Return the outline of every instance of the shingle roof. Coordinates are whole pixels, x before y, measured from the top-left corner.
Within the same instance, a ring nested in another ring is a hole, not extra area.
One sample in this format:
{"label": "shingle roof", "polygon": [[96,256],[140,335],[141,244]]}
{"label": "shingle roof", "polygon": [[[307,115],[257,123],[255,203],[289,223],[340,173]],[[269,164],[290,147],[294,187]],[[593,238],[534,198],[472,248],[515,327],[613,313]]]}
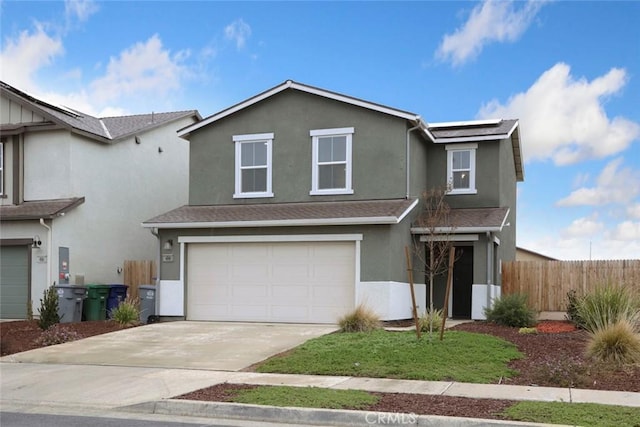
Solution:
{"label": "shingle roof", "polygon": [[[0,87],[3,93],[10,94],[13,98],[17,98],[35,110],[39,112],[46,118],[57,124],[88,135],[103,142],[111,142],[138,132],[145,131],[181,118],[195,115],[198,119],[202,119],[197,110],[193,110],[114,117],[97,118],[87,114],[53,105],[36,98],[5,83],[0,81]],[[6,124],[10,127],[16,124]]]}
{"label": "shingle roof", "polygon": [[417,200],[406,199],[324,202],[255,204],[251,205],[184,206],[143,222],[143,226],[164,228],[235,227],[314,225],[379,224],[392,224],[399,223],[410,210],[417,204]]}
{"label": "shingle roof", "polygon": [[428,218],[418,218],[412,228],[412,233],[421,234],[429,232],[431,227],[435,232],[444,232],[465,233],[488,231],[500,231],[504,227],[510,209],[506,207],[498,207],[496,208],[463,208],[451,209],[448,216],[429,227],[424,226],[429,223]]}
{"label": "shingle roof", "polygon": [[471,138],[475,139],[485,137],[492,137],[503,138],[510,135],[518,121],[514,119],[508,120],[483,121],[469,122],[445,123],[439,124],[435,123],[429,124],[429,130],[436,139],[436,142],[446,142],[450,139],[467,138]]}
{"label": "shingle roof", "polygon": [[43,218],[48,219],[57,217],[85,202],[85,197],[70,198],[49,200],[30,201],[26,201],[18,205],[4,206],[0,206],[0,221],[30,220]]}

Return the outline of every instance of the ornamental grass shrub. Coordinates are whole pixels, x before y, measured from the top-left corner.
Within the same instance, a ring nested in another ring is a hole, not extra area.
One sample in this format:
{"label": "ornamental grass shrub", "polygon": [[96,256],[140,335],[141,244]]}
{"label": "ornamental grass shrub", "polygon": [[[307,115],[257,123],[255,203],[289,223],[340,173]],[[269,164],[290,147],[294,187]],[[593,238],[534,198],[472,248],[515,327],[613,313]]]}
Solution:
{"label": "ornamental grass shrub", "polygon": [[616,365],[635,364],[640,362],[640,336],[637,332],[637,327],[627,319],[621,319],[613,323],[611,323],[592,332],[587,348],[587,354],[600,362],[610,363]]}
{"label": "ornamental grass shrub", "polygon": [[139,322],[140,314],[139,301],[136,300],[128,296],[127,298],[119,303],[118,306],[111,310],[111,318],[115,321],[122,326],[130,326],[137,325]]}
{"label": "ornamental grass shrub", "polygon": [[640,298],[638,293],[625,286],[621,286],[607,285],[598,287],[594,291],[587,294],[577,300],[577,314],[587,331],[594,333],[611,325],[616,323],[621,320],[627,320],[636,330],[640,321]]}
{"label": "ornamental grass shrub", "polygon": [[485,308],[484,312],[486,316],[487,321],[505,326],[522,328],[523,327],[530,327],[534,326],[536,322],[537,314],[534,309],[530,308],[528,304],[528,298],[526,294],[516,293],[504,295],[494,300],[493,308]]}
{"label": "ornamental grass shrub", "polygon": [[432,312],[430,309],[425,310],[424,314],[420,317],[418,322],[421,332],[429,332],[431,327],[431,331],[438,332],[441,327],[443,314],[443,310],[434,308]]}
{"label": "ornamental grass shrub", "polygon": [[369,332],[381,328],[381,324],[380,319],[376,312],[364,304],[359,304],[354,311],[351,312],[340,318],[338,323],[340,327],[340,332]]}

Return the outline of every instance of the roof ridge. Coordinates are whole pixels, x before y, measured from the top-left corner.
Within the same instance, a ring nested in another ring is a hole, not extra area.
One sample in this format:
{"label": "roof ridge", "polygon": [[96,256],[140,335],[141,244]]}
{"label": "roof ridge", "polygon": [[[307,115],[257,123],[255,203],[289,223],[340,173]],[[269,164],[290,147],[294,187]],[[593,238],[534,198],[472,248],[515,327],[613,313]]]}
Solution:
{"label": "roof ridge", "polygon": [[127,115],[111,116],[105,116],[100,118],[101,120],[104,119],[125,118],[132,117],[137,117],[153,115],[160,114],[165,114],[188,113],[197,111],[193,109],[188,109],[186,110],[181,110],[169,111],[157,112],[153,111],[148,113],[128,114]]}

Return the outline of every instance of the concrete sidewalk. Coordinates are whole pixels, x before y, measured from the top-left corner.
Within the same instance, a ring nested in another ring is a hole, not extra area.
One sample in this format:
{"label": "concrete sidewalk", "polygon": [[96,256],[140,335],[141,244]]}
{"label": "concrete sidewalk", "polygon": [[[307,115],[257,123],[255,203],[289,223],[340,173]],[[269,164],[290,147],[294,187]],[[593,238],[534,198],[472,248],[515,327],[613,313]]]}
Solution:
{"label": "concrete sidewalk", "polygon": [[111,366],[33,364],[29,363],[0,363],[1,382],[0,387],[0,398],[2,402],[47,403],[63,405],[70,402],[96,407],[115,407],[171,398],[178,395],[220,383],[267,385],[284,385],[298,387],[319,387],[337,389],[353,389],[378,392],[407,393],[477,398],[585,403],[595,403],[636,407],[640,407],[640,393],[632,392],[489,384],[480,384],[438,381],[399,380],[391,379],[338,376],[303,375],[180,369],[148,368]]}

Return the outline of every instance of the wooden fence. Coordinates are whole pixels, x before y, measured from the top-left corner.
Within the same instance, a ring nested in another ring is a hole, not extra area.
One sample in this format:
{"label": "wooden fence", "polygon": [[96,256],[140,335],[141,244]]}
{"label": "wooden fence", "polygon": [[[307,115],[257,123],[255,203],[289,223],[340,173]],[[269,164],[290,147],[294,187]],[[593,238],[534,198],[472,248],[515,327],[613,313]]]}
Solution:
{"label": "wooden fence", "polygon": [[538,311],[566,311],[567,293],[571,290],[575,290],[580,294],[585,294],[600,286],[608,284],[615,285],[626,285],[640,292],[640,260],[600,260],[596,261],[521,261],[503,262],[502,267],[502,293],[506,294],[519,293],[526,293],[529,297],[529,304]]}
{"label": "wooden fence", "polygon": [[124,262],[124,284],[129,286],[128,291],[128,295],[136,300],[138,299],[139,295],[138,289],[139,285],[155,285],[157,272],[156,267],[156,262],[148,260],[129,260]]}

